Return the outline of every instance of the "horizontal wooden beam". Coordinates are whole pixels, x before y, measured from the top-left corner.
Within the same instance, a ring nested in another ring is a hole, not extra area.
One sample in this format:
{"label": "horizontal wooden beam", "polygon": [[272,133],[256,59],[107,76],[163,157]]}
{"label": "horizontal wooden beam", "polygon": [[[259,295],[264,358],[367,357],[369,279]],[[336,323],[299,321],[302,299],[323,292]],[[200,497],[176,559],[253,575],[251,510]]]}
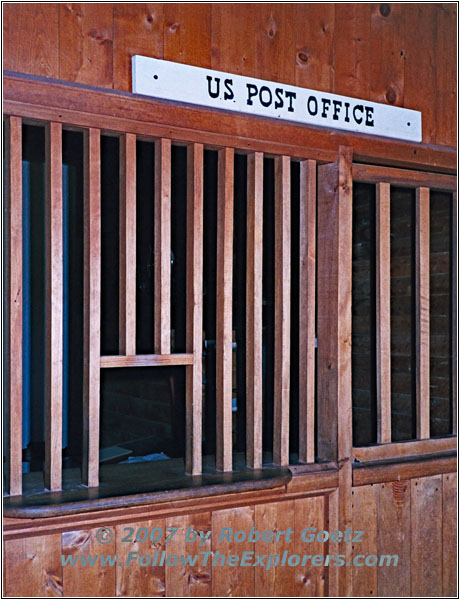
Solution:
{"label": "horizontal wooden beam", "polygon": [[445,147],[383,139],[379,137],[336,132],[328,128],[324,129],[282,122],[278,120],[243,115],[133,96],[127,93],[100,89],[79,84],[69,84],[50,79],[4,72],[4,113],[43,121],[54,120],[81,127],[99,127],[108,131],[129,132],[144,136],[159,137],[169,137],[177,141],[202,143],[206,145],[229,146],[246,151],[259,151],[301,159],[308,158],[323,162],[334,162],[339,146],[346,145],[353,147],[355,161],[372,162],[389,165],[450,173],[456,173],[457,157],[455,149]]}
{"label": "horizontal wooden beam", "polygon": [[436,173],[425,172],[380,166],[354,163],[352,167],[353,180],[356,182],[373,183],[391,183],[389,184],[405,187],[427,187],[438,190],[455,191],[457,187],[457,179],[453,176]]}
{"label": "horizontal wooden beam", "polygon": [[159,354],[145,355],[135,355],[125,356],[119,355],[107,356],[101,356],[100,363],[101,368],[133,367],[156,366],[168,366],[193,365],[193,354],[185,354],[173,354],[163,355]]}
{"label": "horizontal wooden beam", "polygon": [[430,454],[437,452],[452,451],[456,449],[457,445],[457,437],[448,437],[444,438],[434,438],[423,440],[417,440],[384,444],[365,447],[357,447],[353,448],[353,457],[360,462],[365,462],[383,459],[401,458],[415,455]]}

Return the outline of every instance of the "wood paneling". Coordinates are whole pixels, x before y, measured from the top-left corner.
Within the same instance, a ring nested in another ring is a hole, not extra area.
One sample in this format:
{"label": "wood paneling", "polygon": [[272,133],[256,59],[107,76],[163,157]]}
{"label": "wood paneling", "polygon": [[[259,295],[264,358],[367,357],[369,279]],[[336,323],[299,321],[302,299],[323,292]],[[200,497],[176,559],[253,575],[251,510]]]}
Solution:
{"label": "wood paneling", "polygon": [[370,485],[352,490],[352,515],[353,531],[362,531],[361,541],[356,543],[352,543],[353,559],[359,562],[353,566],[352,574],[353,582],[353,595],[360,597],[373,597],[377,596],[377,565],[369,566],[364,563],[367,554],[377,555],[378,535],[377,526],[378,504],[378,492],[377,485]]}
{"label": "wood paneling", "polygon": [[457,21],[457,7],[455,3],[436,4],[437,18],[436,51],[436,108],[435,143],[442,145],[456,146],[457,118],[457,91],[456,93],[458,67],[456,58],[457,36],[455,25]]}
{"label": "wood paneling", "polygon": [[[304,531],[308,528],[315,528],[316,532],[332,529],[327,521],[325,496],[315,496],[310,498],[302,498],[294,501],[294,532],[293,536],[294,552],[300,556],[307,555],[315,556],[326,554],[325,544],[316,540],[310,541],[308,536],[312,531]],[[325,595],[325,582],[328,569],[324,566],[313,565],[309,560],[304,567],[301,562],[294,570],[294,588],[292,592],[292,597],[321,597]]]}
{"label": "wood paneling", "polygon": [[456,596],[457,592],[457,568],[458,564],[457,557],[457,473],[450,473],[442,476],[443,493],[442,498],[442,591],[442,595],[447,596]]}
{"label": "wood paneling", "polygon": [[164,7],[164,44],[163,59],[171,61],[190,64],[200,67],[210,67],[211,57],[210,53],[211,37],[211,15],[212,5],[203,3],[192,4],[178,3],[166,3]]}

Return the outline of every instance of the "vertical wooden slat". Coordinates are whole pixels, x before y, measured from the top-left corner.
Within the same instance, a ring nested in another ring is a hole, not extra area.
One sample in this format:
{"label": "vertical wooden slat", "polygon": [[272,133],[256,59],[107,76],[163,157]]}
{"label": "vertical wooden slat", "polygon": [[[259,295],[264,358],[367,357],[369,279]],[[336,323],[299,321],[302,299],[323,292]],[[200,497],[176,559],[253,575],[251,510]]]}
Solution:
{"label": "vertical wooden slat", "polygon": [[284,465],[289,464],[289,406],[290,384],[290,268],[291,235],[290,226],[291,219],[290,212],[290,157],[286,156],[275,157],[275,338],[274,361],[274,421],[273,460],[275,464]]}
{"label": "vertical wooden slat", "polygon": [[457,594],[457,572],[458,564],[457,555],[458,551],[457,546],[457,473],[449,473],[442,476],[443,495],[442,500],[442,593],[446,597],[450,596],[454,598]]}
{"label": "vertical wooden slat", "polygon": [[84,135],[84,182],[85,186],[84,207],[84,360],[83,383],[83,446],[82,479],[84,484],[90,487],[96,487],[99,483],[99,446],[100,362],[100,305],[101,283],[101,219],[100,194],[101,187],[100,164],[100,130],[91,128]]}
{"label": "vertical wooden slat", "polygon": [[376,188],[376,346],[377,414],[377,443],[391,443],[391,378],[390,293],[390,183],[377,183]]}
{"label": "vertical wooden slat", "polygon": [[167,139],[160,139],[155,142],[155,187],[154,230],[155,261],[154,280],[155,310],[154,327],[155,331],[154,335],[155,353],[160,354],[169,354],[171,347],[170,309],[171,265],[171,141]]}
{"label": "vertical wooden slat", "polygon": [[262,464],[262,285],[263,219],[263,153],[257,152],[248,156],[247,163],[247,265],[246,288],[246,445],[247,449],[246,454],[247,465],[251,468],[260,468]]}
{"label": "vertical wooden slat", "polygon": [[451,330],[451,373],[452,407],[452,434],[457,435],[457,364],[458,360],[457,353],[457,343],[458,339],[457,326],[457,243],[457,237],[458,233],[457,226],[457,193],[452,193],[452,212],[451,221],[452,223],[451,238],[451,314],[452,323]]}
{"label": "vertical wooden slat", "polygon": [[46,432],[45,455],[45,487],[52,491],[60,490],[62,479],[62,378],[63,356],[63,226],[62,203],[62,124],[51,121],[46,128]]}
{"label": "vertical wooden slat", "polygon": [[120,140],[120,237],[119,250],[120,254],[119,317],[119,352],[123,355],[136,355],[136,135],[127,133]]}
{"label": "vertical wooden slat", "polygon": [[233,238],[234,150],[230,148],[225,148],[219,151],[218,158],[217,244],[217,292],[216,325],[216,422],[217,429],[216,442],[216,467],[223,471],[232,471],[232,312]]}
{"label": "vertical wooden slat", "polygon": [[299,461],[308,463],[315,461],[315,327],[316,303],[316,162],[312,160],[300,162],[300,214],[299,271]]}
{"label": "vertical wooden slat", "polygon": [[22,123],[20,117],[10,117],[6,122],[6,226],[6,284],[7,290],[6,313],[6,332],[7,354],[6,362],[7,430],[7,454],[8,492],[12,495],[20,495],[22,491],[22,366],[23,286],[22,217]]}
{"label": "vertical wooden slat", "polygon": [[187,276],[186,329],[186,348],[188,353],[193,353],[193,365],[187,367],[186,376],[186,471],[191,474],[201,474],[202,446],[202,379],[203,297],[203,144],[193,144],[187,148]]}
{"label": "vertical wooden slat", "polygon": [[416,188],[416,210],[415,237],[416,271],[415,275],[416,333],[416,373],[417,439],[425,439],[430,437],[430,307],[430,215],[430,193],[429,188]]}
{"label": "vertical wooden slat", "polygon": [[352,507],[353,531],[364,531],[361,542],[353,546],[353,555],[355,559],[360,555],[359,564],[352,567],[353,593],[354,597],[377,597],[377,577],[378,569],[376,565],[368,566],[364,565],[362,555],[377,555],[378,537],[377,525],[378,505],[378,490],[376,485],[371,484],[366,486],[355,487],[352,491]]}
{"label": "vertical wooden slat", "polygon": [[[338,529],[343,530],[351,526],[352,511],[351,500],[352,466],[351,340],[352,225],[352,148],[340,146],[337,162],[318,167],[318,310],[317,326],[318,346],[318,415],[317,422],[318,454],[320,458],[339,461],[342,465],[339,474]],[[351,569],[341,570],[338,582],[338,595],[351,595]],[[350,559],[351,545],[339,542],[339,553]]]}

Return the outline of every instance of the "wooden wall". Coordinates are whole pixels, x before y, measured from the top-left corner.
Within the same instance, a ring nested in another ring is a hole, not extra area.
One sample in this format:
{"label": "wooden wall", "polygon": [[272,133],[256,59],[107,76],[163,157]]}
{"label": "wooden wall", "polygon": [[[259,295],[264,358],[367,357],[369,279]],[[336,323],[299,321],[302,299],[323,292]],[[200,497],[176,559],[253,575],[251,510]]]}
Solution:
{"label": "wooden wall", "polygon": [[131,55],[139,54],[354,96],[422,111],[423,142],[456,146],[456,3],[434,4],[421,3],[401,4],[203,4],[132,4],[43,4],[18,3],[4,5],[4,69],[120,90],[131,91]]}
{"label": "wooden wall", "polygon": [[[196,566],[192,567],[127,565],[128,552],[153,555],[156,550],[167,550],[167,555],[210,551],[241,555],[247,549],[259,554],[282,554],[286,550],[291,554],[324,555],[338,553],[331,543],[303,542],[300,533],[307,527],[334,531],[334,503],[328,494],[299,498],[294,494],[276,502],[242,505],[232,509],[214,510],[156,518],[154,506],[148,519],[114,526],[115,534],[111,543],[102,546],[95,537],[97,528],[67,530],[36,537],[11,538],[5,542],[5,592],[7,596],[182,596],[283,596],[304,597],[336,595],[337,578],[343,576],[343,569],[352,568],[353,596],[454,596],[456,589],[456,474],[444,474],[408,480],[379,483],[353,488],[352,530],[363,530],[362,542],[353,545],[353,555],[399,555],[399,566],[343,567],[334,569],[317,566],[276,567],[268,571],[259,565],[247,567]],[[284,538],[277,543],[219,542],[218,534],[223,526],[248,532],[252,526],[261,531],[293,529],[292,540],[289,544]],[[178,527],[179,531],[170,543],[130,543],[121,541],[128,526],[135,528]],[[66,555],[117,554],[117,566],[61,566],[61,553]],[[200,530],[212,530],[212,538],[199,548],[197,544],[184,544],[185,532],[190,525]]]}

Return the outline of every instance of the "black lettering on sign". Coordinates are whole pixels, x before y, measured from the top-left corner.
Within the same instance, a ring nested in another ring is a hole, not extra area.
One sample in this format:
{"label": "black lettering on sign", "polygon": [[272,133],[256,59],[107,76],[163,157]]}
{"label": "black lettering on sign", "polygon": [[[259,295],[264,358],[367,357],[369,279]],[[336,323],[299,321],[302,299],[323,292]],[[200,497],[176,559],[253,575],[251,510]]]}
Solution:
{"label": "black lettering on sign", "polygon": [[310,114],[310,115],[314,116],[317,114],[318,110],[318,104],[316,98],[313,96],[309,96],[307,103],[307,109]]}
{"label": "black lettering on sign", "polygon": [[323,110],[321,116],[323,118],[327,118],[327,112],[331,103],[331,101],[330,100],[326,98],[322,98]]}
{"label": "black lettering on sign", "polygon": [[294,112],[293,103],[293,99],[297,98],[296,97],[296,93],[294,92],[286,91],[285,94],[286,96],[289,100],[288,112]]}
{"label": "black lettering on sign", "polygon": [[224,93],[224,100],[230,100],[234,98],[234,94],[232,88],[230,87],[234,84],[232,79],[225,79],[224,84],[227,91],[225,92]]}
{"label": "black lettering on sign", "polygon": [[363,119],[362,117],[357,117],[356,112],[359,111],[362,113],[364,109],[363,105],[355,105],[353,109],[353,117],[355,121],[357,124],[361,124],[361,123]]}
{"label": "black lettering on sign", "polygon": [[248,93],[247,102],[248,105],[253,105],[253,103],[252,98],[257,95],[258,91],[257,86],[248,83],[247,86]]}
{"label": "black lettering on sign", "polygon": [[275,102],[275,109],[278,109],[283,108],[284,104],[284,101],[282,97],[283,92],[282,88],[276,88],[275,93],[276,98],[277,96],[277,100]]}
{"label": "black lettering on sign", "polygon": [[[262,86],[260,89],[259,95],[260,103],[265,107],[267,107],[271,105],[272,101],[272,94],[270,89],[266,86]],[[264,99],[264,95],[265,93],[265,97]]]}
{"label": "black lettering on sign", "polygon": [[333,101],[334,109],[333,116],[333,120],[339,120],[338,114],[339,114],[341,106],[342,106],[342,101],[334,100]]}
{"label": "black lettering on sign", "polygon": [[373,107],[365,107],[366,119],[365,123],[367,126],[374,127],[373,115],[374,109]]}
{"label": "black lettering on sign", "polygon": [[216,82],[216,90],[212,92],[212,80],[213,78],[211,76],[207,76],[208,86],[208,93],[211,98],[216,98],[219,96],[220,86],[220,78],[216,77],[214,78]]}

